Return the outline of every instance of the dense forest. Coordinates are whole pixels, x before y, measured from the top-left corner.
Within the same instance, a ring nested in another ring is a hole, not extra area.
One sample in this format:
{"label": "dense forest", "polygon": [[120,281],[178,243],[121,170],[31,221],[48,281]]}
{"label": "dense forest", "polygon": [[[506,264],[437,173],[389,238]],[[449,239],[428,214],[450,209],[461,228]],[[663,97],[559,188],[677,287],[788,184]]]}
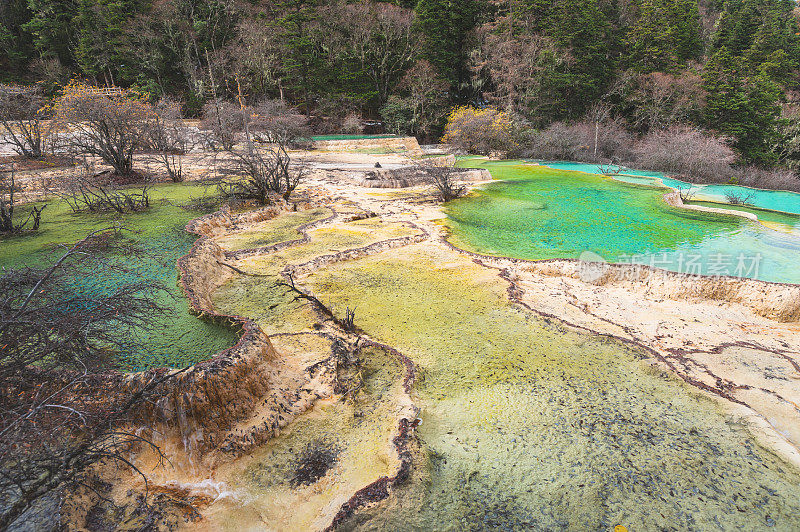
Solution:
{"label": "dense forest", "polygon": [[494,106],[539,131],[555,124],[604,124],[604,130],[620,129],[637,138],[681,125],[715,134],[733,148],[741,162],[766,167],[797,168],[800,163],[800,96],[800,8],[791,0],[414,0],[389,2],[324,0],[9,0],[0,5],[0,67],[6,82],[40,82],[50,91],[79,76],[97,84],[135,87],[156,97],[167,95],[179,98],[186,116],[198,116],[209,99],[231,97],[241,89],[251,100],[283,98],[306,115],[342,121],[348,116],[383,120],[389,130],[438,140],[453,106]]}

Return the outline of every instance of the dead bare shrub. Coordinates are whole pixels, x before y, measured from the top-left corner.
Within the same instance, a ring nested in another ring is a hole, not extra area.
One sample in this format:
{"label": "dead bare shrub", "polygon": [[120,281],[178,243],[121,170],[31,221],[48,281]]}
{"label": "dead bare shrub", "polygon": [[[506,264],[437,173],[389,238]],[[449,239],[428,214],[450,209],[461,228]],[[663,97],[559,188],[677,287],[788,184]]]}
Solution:
{"label": "dead bare shrub", "polygon": [[454,164],[446,162],[437,158],[419,160],[415,167],[418,172],[421,173],[425,182],[433,186],[439,199],[444,202],[450,201],[459,197],[463,196],[466,191],[466,186],[458,182],[459,169],[455,168]]}
{"label": "dead bare shrub", "polygon": [[732,166],[736,159],[734,152],[724,141],[693,128],[679,126],[663,131],[650,132],[635,145],[635,165],[640,168],[673,174],[692,182],[727,182],[735,172]]}
{"label": "dead bare shrub", "polygon": [[143,128],[141,143],[143,148],[149,152],[149,156],[164,170],[173,182],[180,182],[184,181],[182,162],[182,156],[190,149],[191,139],[187,129],[182,120],[179,102],[169,99],[162,99],[154,107],[154,111]]}
{"label": "dead bare shrub", "polygon": [[[626,129],[623,122],[613,119],[608,119],[597,124],[596,133],[596,147],[588,160],[606,160],[618,162],[627,162],[633,159],[633,149],[635,142],[634,136]],[[593,141],[590,136],[590,149]],[[592,128],[596,127],[592,124],[588,124]]]}
{"label": "dead bare shrub", "polygon": [[270,143],[284,143],[292,147],[304,145],[303,140],[310,136],[307,117],[299,113],[281,100],[265,100],[250,108],[244,108],[248,114],[249,126],[255,140]]}
{"label": "dead bare shrub", "polygon": [[142,136],[148,122],[153,117],[153,109],[141,95],[132,91],[122,90],[116,93],[105,94],[90,86],[75,82],[65,88],[61,97],[56,100],[54,108],[55,119],[64,132],[64,136],[71,152],[77,156],[96,156],[111,167],[120,176],[132,175],[134,150],[142,144]]}
{"label": "dead bare shrub", "polygon": [[625,77],[627,84],[626,91],[633,111],[631,119],[632,125],[636,130],[642,132],[654,130],[661,130],[697,119],[704,105],[705,93],[702,88],[702,80],[700,75],[686,71],[678,75],[655,72],[649,74],[631,75]]}
{"label": "dead bare shrub", "polygon": [[696,191],[692,185],[688,184],[681,184],[678,188],[678,193],[680,198],[683,203],[687,203],[691,201],[695,195]]}
{"label": "dead bare shrub", "polygon": [[360,117],[357,113],[349,113],[344,119],[341,129],[342,133],[351,134],[361,134],[363,130]]}
{"label": "dead bare shrub", "polygon": [[784,190],[800,192],[800,176],[789,169],[783,168],[775,168],[771,169],[752,166],[747,166],[736,168],[730,181],[731,183],[756,188],[775,190]]}
{"label": "dead bare shrub", "polygon": [[201,128],[210,132],[210,144],[219,146],[225,150],[231,150],[236,142],[237,134],[241,133],[244,129],[244,114],[238,104],[219,99],[215,99],[205,104],[203,108],[203,114],[201,122]]}
{"label": "dead bare shrub", "polygon": [[287,201],[304,176],[306,171],[302,166],[292,167],[291,160],[284,144],[277,144],[266,147],[257,147],[248,142],[245,147],[233,149],[227,152],[227,157],[221,161],[220,173],[225,176],[218,186],[220,194],[224,197],[245,200],[254,200],[261,204],[270,204],[273,200],[273,196],[278,195]]}
{"label": "dead bare shrub", "polygon": [[17,207],[15,204],[15,196],[18,190],[15,179],[15,170],[13,165],[8,169],[0,173],[0,233],[17,233],[22,231],[29,227],[31,231],[37,231],[40,225],[42,212],[47,206],[47,204],[40,206],[31,206],[27,217],[21,220],[15,218],[15,211]]}
{"label": "dead bare shrub", "polygon": [[212,143],[227,151],[232,150],[237,141],[248,128],[244,140],[265,143],[281,143],[290,146],[302,146],[302,140],[310,135],[307,118],[280,100],[265,100],[253,106],[244,106],[240,103],[229,102],[217,99],[205,104],[201,127],[209,131]]}
{"label": "dead bare shrub", "polygon": [[524,157],[548,160],[580,160],[581,153],[585,153],[588,147],[586,133],[568,124],[561,122],[557,122],[542,130],[537,131],[532,134],[529,144],[523,151]]}
{"label": "dead bare shrub", "polygon": [[0,128],[5,134],[5,138],[15,152],[27,158],[41,158],[50,147],[54,136],[53,128],[47,119],[46,99],[38,86],[28,87],[5,85],[0,85]]}
{"label": "dead bare shrub", "polygon": [[747,193],[727,192],[725,196],[727,202],[733,205],[750,205],[752,199],[755,194],[751,192]]}
{"label": "dead bare shrub", "polygon": [[147,210],[150,206],[149,186],[145,185],[141,188],[132,189],[119,187],[105,174],[93,175],[90,164],[82,168],[74,169],[72,173],[64,177],[59,188],[51,191],[65,201],[74,212],[91,212],[95,213],[108,212],[114,212],[121,214]]}
{"label": "dead bare shrub", "polygon": [[604,161],[629,161],[632,153],[633,138],[618,121],[611,120],[600,122],[582,122],[572,123],[556,122],[544,129],[532,133],[527,146],[521,154],[525,157],[548,160],[561,160],[595,162]]}

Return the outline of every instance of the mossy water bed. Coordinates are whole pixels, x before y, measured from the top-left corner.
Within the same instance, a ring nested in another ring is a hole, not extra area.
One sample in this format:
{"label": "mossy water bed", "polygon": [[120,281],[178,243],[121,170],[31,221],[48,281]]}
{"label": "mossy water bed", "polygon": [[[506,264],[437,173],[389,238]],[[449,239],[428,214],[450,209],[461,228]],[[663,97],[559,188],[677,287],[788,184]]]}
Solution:
{"label": "mossy water bed", "polygon": [[357,324],[370,335],[401,350],[421,367],[422,381],[416,386],[422,421],[417,431],[425,452],[412,480],[387,502],[359,514],[346,528],[443,530],[526,529],[607,530],[620,523],[632,530],[675,529],[729,530],[773,527],[783,531],[800,527],[800,473],[755,442],[744,427],[728,418],[717,403],[647,364],[642,354],[609,341],[569,332],[509,303],[505,284],[494,271],[479,266],[452,251],[421,244],[329,266],[304,281],[316,296],[338,308],[357,307]]}
{"label": "mossy water bed", "polygon": [[449,203],[446,209],[452,244],[481,253],[529,259],[578,258],[588,251],[610,262],[646,264],[669,270],[698,274],[747,277],[776,282],[800,283],[800,270],[794,266],[800,261],[800,238],[790,233],[772,230],[764,225],[733,216],[687,210],[669,206],[663,200],[665,188],[622,182],[587,173],[562,170],[516,161],[489,162],[478,159],[461,160],[463,166],[488,169],[499,182],[490,184],[465,198]]}
{"label": "mossy water bed", "polygon": [[[405,368],[394,354],[378,347],[368,347],[357,352],[359,364],[350,370],[362,384],[346,399],[322,399],[275,437],[254,452],[217,471],[214,478],[222,480],[233,496],[216,504],[204,517],[208,529],[247,530],[266,528],[273,530],[301,530],[324,529],[353,494],[380,478],[394,475],[399,464],[392,448],[392,436],[398,425],[398,416],[409,404],[404,388]],[[320,330],[324,328],[321,316],[284,284],[280,272],[288,265],[299,265],[324,255],[361,248],[378,242],[419,234],[418,229],[402,223],[388,222],[374,217],[352,221],[336,221],[308,232],[308,241],[265,254],[238,260],[236,266],[251,275],[237,275],[214,292],[214,305],[219,311],[250,317],[269,335],[282,361],[292,367],[309,353],[329,353],[332,343]],[[327,217],[332,211],[325,209],[318,212],[283,213],[241,233],[226,235],[219,242],[236,246],[260,233],[259,244],[266,246],[297,239],[299,225]],[[338,204],[335,209],[340,213],[348,208]]]}
{"label": "mossy water bed", "polygon": [[333,211],[324,207],[320,207],[296,212],[284,213],[272,219],[250,225],[247,229],[227,234],[215,239],[226,250],[232,251],[257,248],[297,239],[303,236],[298,230],[300,226],[324,219],[332,215]]}
{"label": "mossy water bed", "polygon": [[[306,301],[297,299],[295,293],[281,283],[285,282],[279,273],[288,265],[298,265],[320,256],[346,250],[360,248],[380,241],[418,234],[417,230],[401,223],[387,223],[378,218],[369,218],[316,229],[309,231],[310,241],[264,255],[259,255],[240,261],[239,267],[258,276],[237,276],[217,290],[213,296],[215,307],[224,313],[245,316],[254,319],[267,334],[290,333],[310,330],[317,321],[317,317]],[[269,245],[296,238],[298,234],[296,228],[308,218],[286,213],[258,225],[263,232],[262,245]],[[240,238],[233,234],[230,239],[238,243]],[[319,212],[316,216],[323,216],[326,212]]]}
{"label": "mossy water bed", "polygon": [[151,208],[144,212],[119,216],[82,213],[75,215],[63,201],[50,201],[44,213],[40,230],[34,234],[28,234],[0,239],[0,268],[13,268],[25,266],[44,267],[60,256],[60,245],[76,243],[93,231],[111,226],[118,222],[128,229],[124,234],[126,239],[144,253],[120,258],[131,271],[131,277],[93,279],[90,287],[81,285],[80,290],[106,290],[137,277],[163,283],[170,293],[160,296],[159,302],[173,311],[163,317],[151,329],[138,331],[137,337],[130,339],[128,351],[119,354],[118,362],[121,369],[132,371],[161,366],[182,367],[204,360],[236,343],[237,333],[227,327],[200,320],[189,312],[188,303],[177,283],[176,259],[188,252],[197,237],[183,230],[187,222],[204,212],[180,206],[203,197],[204,189],[198,185],[158,185],[151,189]]}

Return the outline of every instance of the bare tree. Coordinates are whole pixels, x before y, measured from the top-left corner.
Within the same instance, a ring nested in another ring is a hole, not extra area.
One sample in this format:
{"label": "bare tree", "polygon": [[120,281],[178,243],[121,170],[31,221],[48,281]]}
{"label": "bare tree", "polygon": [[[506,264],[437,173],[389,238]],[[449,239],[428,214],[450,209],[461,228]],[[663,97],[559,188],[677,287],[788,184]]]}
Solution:
{"label": "bare tree", "polygon": [[107,93],[81,83],[73,83],[65,88],[62,96],[56,100],[54,109],[56,118],[63,129],[66,141],[75,155],[100,157],[102,161],[111,166],[119,176],[129,176],[133,169],[133,154],[135,149],[142,144],[143,132],[148,122],[153,116],[153,109],[141,96],[133,92],[121,89],[117,91]]}
{"label": "bare tree", "polygon": [[241,108],[236,104],[219,99],[215,99],[205,104],[203,111],[203,115],[201,123],[201,128],[210,132],[212,143],[220,146],[225,150],[232,150],[236,141],[236,136],[244,130],[244,114]]}
{"label": "bare tree", "polygon": [[254,200],[262,204],[272,203],[272,196],[279,195],[287,201],[304,176],[304,166],[291,168],[291,160],[286,148],[288,143],[286,139],[279,136],[274,143],[264,148],[256,148],[252,132],[254,112],[246,106],[241,86],[237,84],[239,109],[242,118],[245,141],[243,148],[232,147],[223,163],[222,172],[230,177],[219,184],[220,195],[239,199]]}
{"label": "bare tree", "polygon": [[800,175],[797,174],[786,168],[764,168],[752,166],[742,166],[734,169],[733,176],[731,182],[741,185],[758,188],[781,190],[800,191]]}
{"label": "bare tree", "polygon": [[431,138],[436,128],[440,126],[446,110],[449,83],[440,76],[434,66],[426,60],[419,60],[405,74],[396,89],[402,94],[392,94],[381,110],[382,115],[387,125],[396,134],[406,134],[410,133],[427,138]]}
{"label": "bare tree", "polygon": [[597,114],[590,114],[587,118],[592,120],[574,123],[556,122],[541,130],[534,132],[530,137],[528,146],[522,153],[527,157],[550,160],[607,161],[631,161],[633,138],[618,121],[609,118],[600,123],[599,118],[603,116],[602,111]]}
{"label": "bare tree", "polygon": [[753,192],[744,193],[730,192],[726,192],[725,197],[727,202],[732,205],[750,205],[754,196]]}
{"label": "bare tree", "polygon": [[692,200],[696,193],[696,189],[690,184],[684,184],[686,185],[680,184],[678,190],[679,196],[682,202],[686,203]]}
{"label": "bare tree", "polygon": [[717,182],[728,181],[735,173],[731,166],[736,160],[733,150],[725,144],[724,140],[706,134],[698,130],[682,126],[677,126],[664,131],[651,132],[635,145],[636,165],[642,168],[676,174],[690,181],[706,181]]}
{"label": "bare tree", "polygon": [[243,112],[247,113],[247,118],[250,130],[253,134],[254,140],[270,143],[280,143],[295,147],[301,139],[310,136],[307,117],[292,109],[283,100],[265,100],[252,107],[245,107]]}
{"label": "bare tree", "polygon": [[190,148],[190,138],[181,117],[180,104],[176,101],[166,98],[159,101],[154,107],[154,112],[144,127],[142,143],[144,148],[152,152],[157,162],[164,170],[173,182],[180,182],[184,181],[182,162],[182,157]]}
{"label": "bare tree", "polygon": [[20,221],[15,219],[15,195],[17,191],[17,187],[15,179],[15,169],[13,163],[8,171],[0,172],[0,233],[16,233],[24,230],[30,222],[32,231],[38,230],[40,224],[42,212],[47,207],[47,203],[41,206],[32,205],[27,217]]}
{"label": "bare tree", "polygon": [[371,83],[380,105],[386,102],[391,91],[417,56],[420,41],[414,30],[415,17],[413,10],[381,2],[368,1],[355,4],[335,4],[329,7],[324,15],[330,20],[336,21],[337,37],[334,44],[340,54],[357,62]]}
{"label": "bare tree", "polygon": [[623,169],[622,165],[616,164],[612,163],[606,163],[598,165],[598,169],[600,173],[606,176],[615,176],[620,175]]}
{"label": "bare tree", "polygon": [[590,133],[588,128],[562,122],[555,122],[546,128],[535,132],[530,139],[530,143],[522,154],[527,157],[551,160],[581,160],[587,152],[590,141]]}
{"label": "bare tree", "polygon": [[241,79],[249,81],[248,89],[254,93],[264,94],[275,88],[279,91],[281,101],[284,100],[283,88],[281,78],[282,54],[281,50],[282,42],[280,34],[270,25],[260,20],[246,19],[239,23],[238,29],[240,44],[233,52],[236,69]]}
{"label": "bare tree", "polygon": [[632,125],[641,131],[658,130],[666,129],[697,118],[704,104],[706,95],[702,88],[702,80],[699,75],[685,72],[679,76],[657,72],[631,77],[626,77],[627,83],[628,98],[634,110],[632,121]]}
{"label": "bare tree", "polygon": [[221,173],[227,176],[219,185],[220,192],[225,197],[257,201],[263,205],[272,202],[272,197],[278,195],[287,201],[306,173],[302,166],[293,168],[284,144],[277,144],[262,148],[255,147],[252,143],[247,143],[246,148],[235,148],[228,152],[228,157],[222,161]]}
{"label": "bare tree", "polygon": [[[162,371],[145,374],[139,386],[127,386],[121,374],[109,372],[115,353],[124,350],[138,330],[155,326],[167,310],[156,302],[164,287],[138,277],[121,262],[110,257],[139,251],[119,245],[118,231],[99,230],[64,250],[51,266],[41,269],[24,268],[4,271],[0,277],[0,400],[0,497],[0,529],[5,529],[18,518],[38,499],[61,485],[69,490],[88,483],[91,466],[102,461],[118,462],[134,468],[127,458],[134,445],[149,445],[159,452],[150,442],[120,428],[134,409],[171,375]],[[107,285],[102,282],[106,275],[131,281]]]}
{"label": "bare tree", "polygon": [[550,88],[549,78],[555,75],[571,62],[571,57],[559,48],[550,37],[531,32],[511,33],[511,26],[513,21],[506,18],[501,18],[496,21],[485,24],[476,30],[478,45],[470,55],[470,67],[475,78],[492,80],[485,90],[487,99],[492,103],[510,112],[519,112],[531,117],[546,116],[552,112],[556,96]]}
{"label": "bare tree", "polygon": [[45,120],[46,116],[46,100],[37,86],[27,87],[4,85],[0,85],[0,126],[5,134],[6,140],[18,154],[28,158],[41,158],[44,154],[52,135],[52,129],[49,122]]}
{"label": "bare tree", "polygon": [[422,159],[416,165],[416,170],[424,176],[424,181],[433,186],[439,199],[444,202],[452,200],[462,196],[466,191],[466,186],[456,181],[460,172],[453,164],[439,158],[432,158],[430,159]]}

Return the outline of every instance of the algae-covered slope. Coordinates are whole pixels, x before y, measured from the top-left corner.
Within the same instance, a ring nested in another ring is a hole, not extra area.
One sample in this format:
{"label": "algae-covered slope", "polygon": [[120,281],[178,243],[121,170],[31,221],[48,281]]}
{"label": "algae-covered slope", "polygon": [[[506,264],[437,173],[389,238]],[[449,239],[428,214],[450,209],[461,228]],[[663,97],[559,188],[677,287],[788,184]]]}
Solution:
{"label": "algae-covered slope", "polygon": [[358,323],[371,335],[403,351],[420,365],[424,378],[418,386],[422,422],[417,431],[427,452],[411,483],[387,503],[362,514],[348,525],[371,529],[522,529],[607,529],[621,523],[632,529],[724,529],[772,526],[785,530],[800,527],[800,476],[795,469],[756,444],[743,427],[726,419],[717,404],[643,362],[643,355],[615,343],[571,333],[509,303],[505,282],[494,273],[447,249],[421,244],[327,267],[304,281],[316,296],[338,307],[358,307]]}
{"label": "algae-covered slope", "polygon": [[[186,223],[199,215],[198,210],[181,207],[203,197],[203,187],[188,185],[159,185],[151,188],[151,208],[144,212],[127,214],[122,216],[109,214],[73,213],[62,200],[49,201],[38,233],[0,238],[0,267],[13,268],[25,266],[40,267],[51,264],[60,254],[62,245],[79,241],[92,231],[117,225],[125,228],[124,238],[140,252],[120,258],[131,270],[131,274],[163,283],[169,293],[160,297],[160,303],[172,310],[153,329],[138,331],[137,337],[130,339],[129,349],[117,358],[122,369],[134,371],[159,366],[184,367],[206,359],[236,342],[236,333],[225,327],[203,321],[190,314],[186,299],[177,284],[176,259],[188,252],[197,237],[184,231]],[[81,290],[111,290],[126,279],[122,278],[93,279],[92,286],[79,286]]]}
{"label": "algae-covered slope", "polygon": [[482,253],[528,259],[579,258],[584,252],[591,252],[610,262],[646,264],[669,270],[695,274],[740,276],[776,282],[800,283],[800,271],[793,266],[800,261],[800,238],[737,217],[670,207],[663,201],[664,189],[610,180],[594,175],[508,161],[497,163],[467,160],[461,164],[489,169],[494,177],[505,181],[491,184],[467,197],[447,204],[448,226],[452,232],[451,241],[457,246]]}

